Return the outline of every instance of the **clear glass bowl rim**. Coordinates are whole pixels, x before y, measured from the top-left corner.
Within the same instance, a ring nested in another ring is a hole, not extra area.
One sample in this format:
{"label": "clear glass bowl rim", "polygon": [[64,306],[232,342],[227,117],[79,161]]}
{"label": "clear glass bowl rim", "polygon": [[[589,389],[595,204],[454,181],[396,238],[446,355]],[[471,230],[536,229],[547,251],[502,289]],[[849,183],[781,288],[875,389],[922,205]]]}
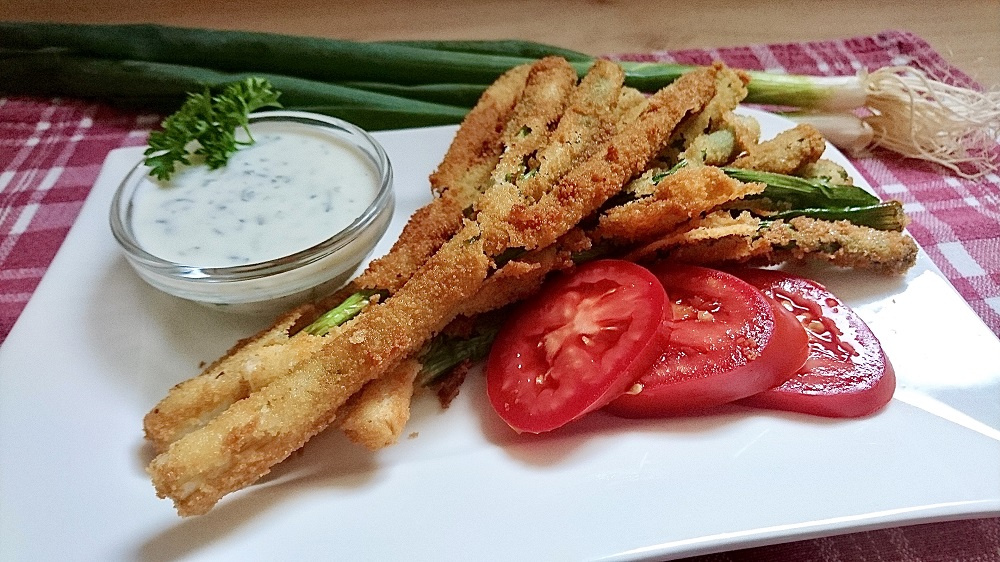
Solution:
{"label": "clear glass bowl rim", "polygon": [[379,217],[393,202],[393,176],[391,163],[382,145],[366,131],[349,122],[333,117],[304,111],[275,110],[250,113],[249,122],[290,122],[316,126],[333,131],[338,137],[353,144],[372,160],[380,176],[379,190],[373,201],[360,216],[344,229],[318,244],[280,258],[249,264],[225,267],[203,267],[169,261],[149,253],[140,246],[126,225],[133,185],[148,173],[148,168],[141,161],[129,172],[116,191],[110,211],[110,225],[114,237],[132,260],[151,273],[180,280],[201,283],[235,282],[264,278],[296,269],[332,255],[355,239]]}

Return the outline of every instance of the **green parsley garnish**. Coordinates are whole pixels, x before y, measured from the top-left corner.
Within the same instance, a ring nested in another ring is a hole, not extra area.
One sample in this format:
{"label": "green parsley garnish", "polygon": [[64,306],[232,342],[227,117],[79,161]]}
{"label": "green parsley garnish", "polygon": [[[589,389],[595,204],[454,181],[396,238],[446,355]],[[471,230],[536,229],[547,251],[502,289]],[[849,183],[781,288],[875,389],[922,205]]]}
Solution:
{"label": "green parsley garnish", "polygon": [[[212,96],[208,89],[201,93],[191,93],[178,111],[164,119],[159,130],[150,133],[144,162],[150,169],[150,175],[160,180],[168,180],[178,164],[191,165],[190,154],[201,156],[209,169],[216,169],[225,165],[232,154],[241,146],[254,143],[248,128],[248,117],[251,112],[263,107],[282,107],[278,100],[279,94],[266,79],[252,77],[225,86],[219,95]],[[236,140],[236,131],[239,127],[246,131],[249,141]]]}

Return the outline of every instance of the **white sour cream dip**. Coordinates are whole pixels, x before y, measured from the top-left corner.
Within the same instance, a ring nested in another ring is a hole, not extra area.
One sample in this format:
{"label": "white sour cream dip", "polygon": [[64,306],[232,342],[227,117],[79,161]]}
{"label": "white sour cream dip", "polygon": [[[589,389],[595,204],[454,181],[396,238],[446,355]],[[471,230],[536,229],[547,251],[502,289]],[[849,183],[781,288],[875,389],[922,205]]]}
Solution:
{"label": "white sour cream dip", "polygon": [[240,148],[223,168],[212,170],[203,165],[183,166],[165,183],[147,178],[133,200],[131,227],[139,246],[159,258],[184,265],[209,268],[237,266],[273,260],[307,249],[337,234],[365,212],[379,194],[380,178],[376,167],[360,149],[318,128],[294,122],[260,122],[250,124],[255,143]]}

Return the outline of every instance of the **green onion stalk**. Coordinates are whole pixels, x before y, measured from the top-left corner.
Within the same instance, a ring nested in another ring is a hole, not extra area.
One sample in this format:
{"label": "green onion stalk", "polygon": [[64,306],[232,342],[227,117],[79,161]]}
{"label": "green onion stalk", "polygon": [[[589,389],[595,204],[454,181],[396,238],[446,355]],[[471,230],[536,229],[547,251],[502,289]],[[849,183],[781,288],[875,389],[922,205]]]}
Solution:
{"label": "green onion stalk", "polygon": [[[10,95],[40,95],[89,98],[170,113],[181,105],[187,92],[219,87],[254,75],[267,79],[282,92],[284,107],[334,115],[372,130],[459,123],[485,88],[506,70],[547,55],[563,56],[583,75],[595,59],[588,54],[528,41],[400,41],[364,42],[237,31],[206,30],[155,25],[95,25],[0,22],[0,93]],[[1000,91],[985,92],[945,84],[912,67],[887,67],[853,76],[819,77],[752,71],[747,103],[781,107],[795,119],[812,122],[833,142],[848,150],[880,145],[904,155],[940,163],[961,175],[973,178],[996,170],[1000,159]],[[621,60],[627,84],[645,92],[656,91],[695,67],[689,65]]]}

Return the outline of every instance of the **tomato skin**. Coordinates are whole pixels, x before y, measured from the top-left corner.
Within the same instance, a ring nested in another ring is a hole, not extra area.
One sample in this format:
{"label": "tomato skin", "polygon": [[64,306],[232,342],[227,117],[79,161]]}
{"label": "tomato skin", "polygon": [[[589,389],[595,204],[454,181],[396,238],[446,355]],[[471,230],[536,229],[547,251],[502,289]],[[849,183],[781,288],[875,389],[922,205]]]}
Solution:
{"label": "tomato skin", "polygon": [[780,384],[802,366],[807,354],[807,336],[796,318],[767,299],[753,286],[727,273],[703,267],[674,264],[660,264],[651,268],[670,296],[672,311],[664,321],[661,331],[667,342],[651,371],[638,379],[635,392],[626,393],[607,406],[605,411],[624,417],[659,417],[695,412],[727,403],[753,395]]}
{"label": "tomato skin", "polygon": [[555,429],[607,403],[621,394],[655,361],[662,342],[658,335],[666,304],[666,294],[658,279],[644,267],[622,260],[599,260],[581,266],[546,283],[538,294],[518,306],[497,335],[486,363],[487,393],[493,409],[517,432],[539,433]]}
{"label": "tomato skin", "polygon": [[876,337],[860,317],[821,284],[805,278],[771,270],[746,269],[733,272],[796,313],[810,337],[810,354],[804,366],[790,379],[777,387],[745,399],[741,403],[755,407],[792,411],[820,416],[841,418],[866,416],[882,408],[890,401],[895,389],[895,376],[893,368]]}

